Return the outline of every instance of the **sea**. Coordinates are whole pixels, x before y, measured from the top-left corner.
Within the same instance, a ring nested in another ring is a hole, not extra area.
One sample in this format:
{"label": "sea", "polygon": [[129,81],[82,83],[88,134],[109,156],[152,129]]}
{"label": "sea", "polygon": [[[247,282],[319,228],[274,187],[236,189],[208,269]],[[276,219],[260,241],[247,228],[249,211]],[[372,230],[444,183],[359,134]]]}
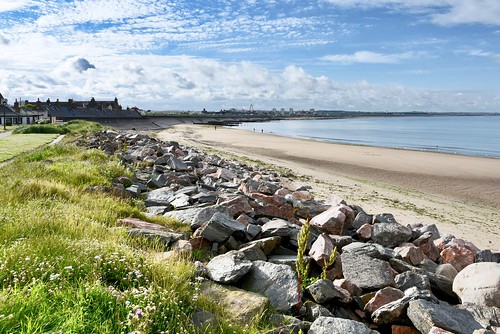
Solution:
{"label": "sea", "polygon": [[470,116],[378,117],[358,118],[309,120],[283,120],[264,122],[242,123],[235,127],[244,130],[269,133],[289,137],[309,139],[318,141],[349,144],[435,152],[493,158],[500,158],[500,116]]}

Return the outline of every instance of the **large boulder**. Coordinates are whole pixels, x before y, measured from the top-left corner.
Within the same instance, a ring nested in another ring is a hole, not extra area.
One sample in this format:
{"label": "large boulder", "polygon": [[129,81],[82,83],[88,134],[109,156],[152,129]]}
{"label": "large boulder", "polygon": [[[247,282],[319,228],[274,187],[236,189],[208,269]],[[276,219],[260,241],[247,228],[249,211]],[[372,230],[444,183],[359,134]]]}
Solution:
{"label": "large boulder", "polygon": [[297,278],[295,273],[290,266],[284,265],[279,265],[262,261],[254,261],[250,270],[246,276],[241,281],[241,288],[251,291],[259,293],[267,297],[275,309],[279,311],[288,312],[299,302],[299,297],[298,292],[299,286]]}
{"label": "large boulder", "polygon": [[474,332],[475,330],[484,328],[477,322],[469,311],[451,306],[445,303],[438,304],[424,300],[414,300],[409,303],[407,314],[415,327],[422,333],[429,333],[432,327],[437,327],[458,334],[469,334]]}
{"label": "large boulder", "polygon": [[268,299],[256,293],[247,291],[231,286],[221,285],[210,281],[206,281],[201,284],[200,289],[201,294],[223,308],[225,314],[229,316],[232,320],[238,323],[249,323],[254,320],[260,318],[266,309],[269,303]]}
{"label": "large boulder", "polygon": [[491,262],[483,262],[470,265],[458,273],[453,282],[453,290],[459,297],[463,303],[471,303],[483,306],[491,306],[500,307],[500,264]]}
{"label": "large boulder", "polygon": [[344,334],[348,333],[365,334],[378,334],[379,332],[372,330],[362,323],[357,321],[346,319],[332,317],[328,317],[320,316],[313,322],[307,334]]}
{"label": "large boulder", "polygon": [[342,253],[341,258],[342,268],[344,277],[360,288],[370,290],[380,289],[389,286],[395,286],[392,270],[388,262],[382,260],[371,258],[365,255],[359,255],[348,253]]}
{"label": "large boulder", "polygon": [[246,259],[244,252],[236,251],[231,251],[224,254],[217,256],[210,260],[206,267],[207,268],[209,277],[215,282],[228,284],[237,282],[242,277],[249,271],[252,265],[252,262]]}

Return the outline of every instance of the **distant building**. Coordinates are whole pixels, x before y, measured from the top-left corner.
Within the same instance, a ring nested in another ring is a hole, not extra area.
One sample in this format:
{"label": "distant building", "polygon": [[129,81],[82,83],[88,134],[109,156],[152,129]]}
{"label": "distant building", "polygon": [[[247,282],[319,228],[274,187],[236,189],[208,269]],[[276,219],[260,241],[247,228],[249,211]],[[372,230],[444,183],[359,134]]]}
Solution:
{"label": "distant building", "polygon": [[67,101],[61,101],[57,99],[53,102],[48,98],[44,103],[38,99],[35,102],[26,100],[24,102],[24,106],[30,105],[34,110],[43,112],[45,117],[50,119],[52,123],[58,120],[67,121],[76,119],[97,120],[127,118],[138,118],[142,117],[137,108],[131,108],[123,109],[119,103],[118,98],[108,101],[97,101],[93,97],[87,101],[76,101],[72,99],[68,99]]}
{"label": "distant building", "polygon": [[23,125],[32,124],[39,120],[42,115],[42,113],[35,111],[30,110],[26,110],[19,108],[19,102],[16,100],[14,104],[14,108],[8,105],[7,100],[0,93],[0,126]]}

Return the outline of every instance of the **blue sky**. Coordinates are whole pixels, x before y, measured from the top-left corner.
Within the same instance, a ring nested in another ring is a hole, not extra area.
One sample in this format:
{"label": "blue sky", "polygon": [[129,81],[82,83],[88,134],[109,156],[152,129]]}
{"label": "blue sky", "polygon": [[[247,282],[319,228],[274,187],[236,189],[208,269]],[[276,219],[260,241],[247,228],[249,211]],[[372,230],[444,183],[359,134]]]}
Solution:
{"label": "blue sky", "polygon": [[137,0],[0,0],[0,92],[12,102],[17,98],[32,100],[38,98],[111,99],[118,96],[123,106],[136,106],[153,110],[187,110],[241,108],[269,109],[273,108],[414,111],[500,111],[500,0],[251,0],[195,0],[191,1]]}

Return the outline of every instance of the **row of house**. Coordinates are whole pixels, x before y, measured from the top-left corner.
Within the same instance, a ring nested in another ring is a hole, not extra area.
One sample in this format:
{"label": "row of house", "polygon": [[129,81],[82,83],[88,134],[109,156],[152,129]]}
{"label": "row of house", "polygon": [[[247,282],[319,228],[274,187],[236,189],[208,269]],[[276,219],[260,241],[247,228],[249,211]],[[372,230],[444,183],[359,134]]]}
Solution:
{"label": "row of house", "polygon": [[9,105],[7,100],[0,93],[0,125],[12,125],[31,124],[43,119],[48,120],[53,123],[59,120],[64,121],[79,119],[98,121],[113,119],[120,119],[124,118],[128,119],[139,118],[142,116],[138,108],[129,108],[123,109],[116,98],[110,101],[97,101],[93,98],[87,101],[76,101],[72,99],[65,101],[59,101],[59,99],[53,102],[48,98],[44,103],[38,99],[35,101],[26,100],[22,103],[16,99],[12,106]]}

